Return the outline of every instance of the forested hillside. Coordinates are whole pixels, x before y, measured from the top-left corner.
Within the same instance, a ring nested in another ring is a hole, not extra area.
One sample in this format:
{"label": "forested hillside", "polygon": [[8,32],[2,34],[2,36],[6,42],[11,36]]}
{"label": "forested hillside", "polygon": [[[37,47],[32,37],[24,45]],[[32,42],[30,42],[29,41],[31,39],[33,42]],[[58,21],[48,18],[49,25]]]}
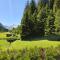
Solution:
{"label": "forested hillside", "polygon": [[21,28],[22,32],[21,33],[21,37],[22,39],[33,36],[35,37],[40,36],[40,37],[44,36],[53,35],[60,35],[60,0],[39,0],[37,5],[35,1],[36,0],[31,0],[31,2],[28,1],[25,8],[23,16],[21,22]]}
{"label": "forested hillside", "polygon": [[9,29],[5,28],[0,22],[0,32],[7,32],[8,30]]}

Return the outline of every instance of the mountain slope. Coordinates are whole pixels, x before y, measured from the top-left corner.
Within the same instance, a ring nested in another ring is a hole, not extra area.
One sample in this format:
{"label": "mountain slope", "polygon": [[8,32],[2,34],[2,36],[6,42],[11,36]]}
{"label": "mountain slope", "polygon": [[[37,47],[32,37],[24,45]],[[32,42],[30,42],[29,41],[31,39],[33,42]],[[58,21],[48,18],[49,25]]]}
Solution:
{"label": "mountain slope", "polygon": [[4,32],[8,31],[8,29],[4,27],[4,25],[0,23],[0,32]]}

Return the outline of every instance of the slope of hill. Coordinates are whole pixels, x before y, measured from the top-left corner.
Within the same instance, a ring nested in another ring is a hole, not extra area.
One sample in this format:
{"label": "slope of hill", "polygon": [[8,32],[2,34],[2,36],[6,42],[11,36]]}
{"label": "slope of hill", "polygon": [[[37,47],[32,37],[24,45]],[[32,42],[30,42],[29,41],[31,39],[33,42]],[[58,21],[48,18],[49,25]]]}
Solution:
{"label": "slope of hill", "polygon": [[8,29],[4,27],[4,25],[0,23],[0,32],[7,32],[8,30]]}

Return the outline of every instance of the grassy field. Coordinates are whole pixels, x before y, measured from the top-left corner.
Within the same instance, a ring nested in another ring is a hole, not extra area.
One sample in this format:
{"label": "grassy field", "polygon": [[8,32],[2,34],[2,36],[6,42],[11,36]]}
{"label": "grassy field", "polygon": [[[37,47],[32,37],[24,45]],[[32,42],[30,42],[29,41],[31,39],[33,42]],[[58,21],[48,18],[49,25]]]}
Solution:
{"label": "grassy field", "polygon": [[18,40],[12,43],[11,44],[6,41],[7,40],[3,41],[5,40],[0,40],[0,49],[5,50],[9,48],[9,49],[14,50],[18,50],[26,48],[28,48],[28,49],[37,47],[38,49],[40,47],[41,48],[54,47],[56,47],[60,45],[60,42],[56,41],[50,41],[46,40],[36,41],[20,41]]}
{"label": "grassy field", "polygon": [[[0,60],[31,60],[31,57],[33,57],[33,59],[32,60],[37,60],[39,57],[39,60],[42,60],[41,57],[42,59],[41,54],[44,52],[41,52],[43,47],[44,50],[45,52],[46,58],[45,56],[46,60],[56,60],[60,59],[60,48],[58,47],[60,44],[60,42],[56,41],[40,40],[42,41],[20,41],[18,40],[10,44],[11,43],[9,43],[5,40],[0,40]],[[36,56],[38,58],[35,59]],[[45,47],[47,49],[44,49]],[[56,47],[56,48],[55,49],[55,47]],[[59,58],[56,58],[57,57]]]}
{"label": "grassy field", "polygon": [[0,49],[3,51],[7,50],[8,46],[9,48],[9,43],[5,40],[0,40]]}
{"label": "grassy field", "polygon": [[[35,60],[36,60],[39,58],[39,59],[40,60],[41,60],[41,57],[42,59],[40,52],[41,54],[41,49],[44,48],[42,49],[46,48],[45,51],[46,51],[45,56],[46,54],[46,59],[48,60],[51,59],[49,60],[53,60],[56,59],[54,60],[60,59],[60,58],[54,58],[56,57],[54,56],[58,57],[57,56],[59,57],[60,55],[59,56],[60,50],[58,46],[60,46],[60,41],[54,41],[44,40],[30,41],[25,41],[17,40],[11,43],[11,45],[7,40],[3,39],[5,40],[1,39],[3,40],[0,39],[0,60],[31,60],[32,55],[34,57],[33,60],[36,56],[39,57],[36,59]],[[6,33],[0,33],[0,38],[9,38],[5,36],[7,35],[6,34],[8,33],[4,32]],[[32,53],[37,53],[35,54]],[[56,48],[55,49],[55,47],[56,47]],[[30,57],[29,58],[29,56],[30,56]]]}
{"label": "grassy field", "polygon": [[4,33],[0,32],[0,38],[7,38],[6,35],[7,34],[10,32],[2,32]]}
{"label": "grassy field", "polygon": [[[27,49],[32,48],[38,47],[37,48],[39,47],[43,48],[52,47],[56,47],[60,45],[60,41],[53,41],[43,40],[31,41],[25,41],[17,40],[14,42],[10,44],[10,43],[5,40],[0,40],[0,49],[4,50],[9,49],[7,48],[14,50],[12,49],[20,50],[18,49],[29,48]],[[6,38],[6,34],[9,32],[4,32],[6,33],[0,33],[0,38]]]}

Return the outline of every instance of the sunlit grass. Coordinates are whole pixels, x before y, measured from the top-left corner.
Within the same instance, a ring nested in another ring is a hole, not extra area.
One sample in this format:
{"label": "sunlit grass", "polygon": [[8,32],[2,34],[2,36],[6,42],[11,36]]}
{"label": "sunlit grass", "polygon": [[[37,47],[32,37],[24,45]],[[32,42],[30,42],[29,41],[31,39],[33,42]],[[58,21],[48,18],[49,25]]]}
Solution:
{"label": "sunlit grass", "polygon": [[54,47],[56,47],[60,45],[60,42],[58,41],[50,41],[46,40],[36,41],[23,41],[17,40],[14,42],[10,44],[10,43],[5,40],[0,40],[0,49],[5,50],[9,48],[10,49],[15,50],[13,49],[17,50],[24,49],[24,48],[28,48],[28,49],[37,47],[38,49],[40,47],[41,48]]}
{"label": "sunlit grass", "polygon": [[56,47],[60,45],[60,42],[58,41],[50,41],[46,40],[36,41],[20,41],[18,40],[16,41],[11,44],[11,48],[16,49],[21,49],[26,48],[30,49],[28,48],[33,48],[37,47],[38,49],[38,47],[43,48],[52,47]]}
{"label": "sunlit grass", "polygon": [[6,35],[7,34],[10,32],[0,32],[0,38],[7,38]]}
{"label": "sunlit grass", "polygon": [[[32,48],[38,47],[36,48],[40,47],[43,48],[52,47],[56,47],[60,45],[60,41],[53,41],[43,40],[31,41],[25,41],[17,40],[14,42],[10,44],[11,43],[7,42],[7,40],[0,40],[0,49],[4,50],[8,49],[12,49],[13,51],[13,49],[20,50],[18,49],[29,48],[27,49]],[[0,38],[7,38],[6,35],[6,34],[10,32],[6,32],[4,33],[0,33]]]}
{"label": "sunlit grass", "polygon": [[10,43],[9,43],[5,40],[0,40],[0,49],[4,51],[7,50],[8,46],[9,48]]}

